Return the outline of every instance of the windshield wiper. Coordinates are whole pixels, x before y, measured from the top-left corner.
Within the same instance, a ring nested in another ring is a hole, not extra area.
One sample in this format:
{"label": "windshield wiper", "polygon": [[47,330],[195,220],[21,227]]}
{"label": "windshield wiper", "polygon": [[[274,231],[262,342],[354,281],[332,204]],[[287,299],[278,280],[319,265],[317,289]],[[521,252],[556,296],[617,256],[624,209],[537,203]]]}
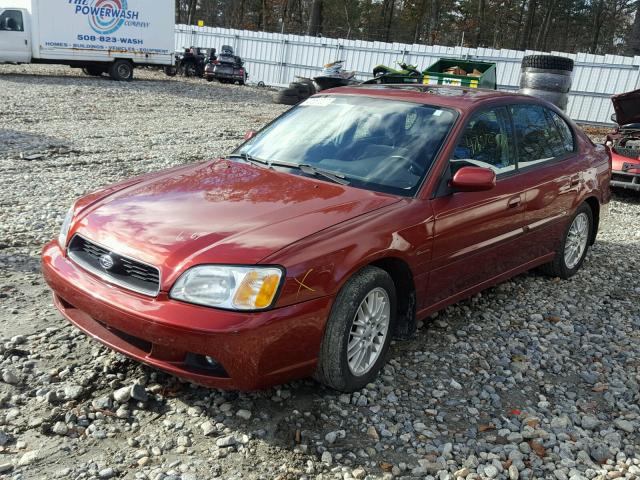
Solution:
{"label": "windshield wiper", "polygon": [[344,175],[326,170],[307,164],[300,164],[296,166],[304,173],[316,176],[321,176],[341,185],[349,185],[350,183]]}
{"label": "windshield wiper", "polygon": [[247,153],[240,153],[236,154],[231,154],[226,157],[229,158],[241,158],[247,163],[253,164],[254,166],[258,166],[262,167],[266,166],[271,168],[271,164],[264,160],[252,156]]}
{"label": "windshield wiper", "polygon": [[230,154],[227,158],[240,158],[244,160],[248,163],[261,166],[266,166],[270,168],[277,166],[298,169],[302,171],[303,173],[314,176],[320,176],[339,184],[344,185],[349,185],[350,183],[344,175],[326,170],[307,164],[299,164],[292,162],[263,160],[252,156],[246,153]]}

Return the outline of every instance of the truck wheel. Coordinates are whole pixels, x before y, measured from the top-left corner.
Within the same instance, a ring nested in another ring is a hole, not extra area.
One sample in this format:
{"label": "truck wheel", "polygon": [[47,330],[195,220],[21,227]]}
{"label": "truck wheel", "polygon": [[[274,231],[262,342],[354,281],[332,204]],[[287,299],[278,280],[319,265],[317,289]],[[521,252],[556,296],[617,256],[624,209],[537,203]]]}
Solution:
{"label": "truck wheel", "polygon": [[130,61],[121,59],[119,60],[115,60],[111,65],[109,69],[109,74],[112,79],[118,81],[131,81],[133,78],[133,72],[134,68],[132,63]]}
{"label": "truck wheel", "polygon": [[351,277],[338,293],[328,318],[319,354],[315,378],[324,384],[339,391],[350,392],[360,389],[375,379],[379,371],[385,363],[394,325],[396,304],[396,291],[393,281],[387,272],[377,267],[367,266]]}
{"label": "truck wheel", "polygon": [[176,66],[168,66],[164,67],[164,72],[166,75],[171,77],[176,76],[176,75],[178,72],[178,70]]}
{"label": "truck wheel", "polygon": [[97,77],[101,76],[104,72],[104,69],[99,67],[92,66],[90,67],[86,67],[82,69],[83,73],[84,73],[89,76],[93,76]]}

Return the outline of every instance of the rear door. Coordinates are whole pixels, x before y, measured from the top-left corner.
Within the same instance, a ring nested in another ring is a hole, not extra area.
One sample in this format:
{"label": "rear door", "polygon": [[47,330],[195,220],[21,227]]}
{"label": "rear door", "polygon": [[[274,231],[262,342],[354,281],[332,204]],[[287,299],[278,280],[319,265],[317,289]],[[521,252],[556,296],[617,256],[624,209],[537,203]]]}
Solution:
{"label": "rear door", "polygon": [[[506,107],[492,107],[475,114],[467,124],[458,142],[435,198],[432,202],[435,217],[434,234],[433,261],[425,307],[438,304],[466,292],[488,280],[519,266],[523,263],[523,255],[516,243],[522,238],[524,222],[524,201],[521,184],[516,174],[516,158],[511,121]],[[453,192],[447,190],[448,181],[458,169],[464,166],[478,166],[490,168],[497,174],[497,186],[488,191],[476,192]]]}
{"label": "rear door", "polygon": [[525,228],[526,234],[523,250],[528,254],[528,260],[533,260],[554,251],[564,232],[580,191],[583,187],[582,161],[577,152],[577,147],[572,128],[554,111],[541,105],[529,104],[509,106],[513,121],[518,153],[518,176],[524,188],[525,216]]}
{"label": "rear door", "polygon": [[5,62],[28,63],[31,59],[31,49],[29,40],[28,29],[26,27],[26,19],[22,10],[14,9],[5,9],[0,11],[0,62]]}

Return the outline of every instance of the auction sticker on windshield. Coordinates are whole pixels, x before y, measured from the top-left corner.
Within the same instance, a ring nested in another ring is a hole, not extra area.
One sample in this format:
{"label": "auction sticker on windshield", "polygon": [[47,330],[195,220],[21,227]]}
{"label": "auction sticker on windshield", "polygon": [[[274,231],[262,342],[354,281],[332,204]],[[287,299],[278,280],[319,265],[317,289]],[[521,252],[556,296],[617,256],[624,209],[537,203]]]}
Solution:
{"label": "auction sticker on windshield", "polygon": [[311,97],[304,101],[301,105],[304,106],[323,106],[321,107],[327,106],[331,104],[335,101],[335,97]]}

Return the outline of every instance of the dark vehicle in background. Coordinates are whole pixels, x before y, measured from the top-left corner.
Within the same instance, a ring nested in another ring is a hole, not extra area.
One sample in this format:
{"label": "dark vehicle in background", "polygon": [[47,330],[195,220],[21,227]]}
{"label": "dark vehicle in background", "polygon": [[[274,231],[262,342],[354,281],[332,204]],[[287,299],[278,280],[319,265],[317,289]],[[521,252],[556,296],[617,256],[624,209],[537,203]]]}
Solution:
{"label": "dark vehicle in background", "polygon": [[240,86],[246,84],[248,75],[244,67],[244,63],[241,57],[235,55],[232,46],[224,45],[221,49],[219,57],[210,57],[209,61],[204,68],[204,75],[207,81],[211,82],[215,79],[223,83],[238,83]]}
{"label": "dark vehicle in background", "polygon": [[192,47],[190,48],[185,48],[183,52],[177,53],[175,54],[175,66],[168,66],[164,69],[165,73],[169,76],[181,75],[187,77],[203,77],[207,55],[207,49]]}
{"label": "dark vehicle in background", "polygon": [[611,97],[615,112],[611,119],[618,125],[615,130],[607,136],[606,146],[610,153],[612,161],[612,173],[611,186],[634,190],[640,193],[640,89]]}

